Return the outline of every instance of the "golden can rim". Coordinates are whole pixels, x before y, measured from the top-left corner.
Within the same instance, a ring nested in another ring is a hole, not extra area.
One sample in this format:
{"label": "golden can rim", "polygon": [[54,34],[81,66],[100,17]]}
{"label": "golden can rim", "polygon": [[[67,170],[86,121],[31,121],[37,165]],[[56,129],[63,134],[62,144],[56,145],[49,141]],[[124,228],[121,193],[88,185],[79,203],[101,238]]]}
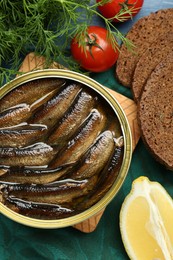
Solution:
{"label": "golden can rim", "polygon": [[124,156],[122,164],[117,178],[112,186],[102,199],[101,198],[98,202],[88,209],[78,214],[67,218],[51,220],[46,220],[31,218],[17,213],[13,211],[1,203],[0,204],[0,213],[1,213],[12,220],[24,225],[37,228],[49,229],[54,228],[61,228],[75,225],[84,221],[92,217],[97,214],[107,206],[115,196],[118,192],[123,184],[128,172],[130,166],[132,154],[132,137],[130,128],[129,123],[125,114],[120,104],[112,94],[101,84],[85,75],[73,71],[62,69],[44,69],[40,70],[37,70],[23,74],[24,75],[19,76],[3,86],[0,90],[0,99],[10,91],[20,85],[32,80],[38,79],[55,77],[56,78],[62,78],[71,79],[77,81],[86,85],[94,90],[106,100],[113,109],[119,121],[124,138]]}

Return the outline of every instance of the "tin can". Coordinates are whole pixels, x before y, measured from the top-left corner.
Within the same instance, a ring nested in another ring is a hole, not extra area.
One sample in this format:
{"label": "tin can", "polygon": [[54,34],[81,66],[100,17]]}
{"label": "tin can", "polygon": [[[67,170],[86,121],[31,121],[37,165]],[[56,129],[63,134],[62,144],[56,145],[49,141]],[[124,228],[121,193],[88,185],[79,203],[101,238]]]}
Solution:
{"label": "tin can", "polygon": [[84,84],[88,88],[93,90],[106,101],[113,110],[118,120],[123,134],[124,142],[124,154],[122,164],[119,171],[118,175],[115,181],[109,191],[95,204],[83,212],[67,218],[51,220],[45,220],[28,217],[17,213],[13,211],[6,206],[2,203],[0,203],[0,212],[9,218],[17,222],[31,227],[51,229],[52,228],[61,228],[75,225],[86,220],[87,219],[92,217],[98,213],[107,206],[116,195],[121,187],[127,175],[131,161],[132,153],[132,140],[131,133],[128,121],[120,105],[117,100],[113,97],[107,89],[97,82],[89,77],[79,73],[67,70],[61,69],[46,69],[30,72],[18,77],[5,85],[0,89],[0,99],[4,96],[9,92],[14,89],[23,84],[29,82],[33,80],[47,78],[63,78],[69,80],[73,80],[80,83]]}

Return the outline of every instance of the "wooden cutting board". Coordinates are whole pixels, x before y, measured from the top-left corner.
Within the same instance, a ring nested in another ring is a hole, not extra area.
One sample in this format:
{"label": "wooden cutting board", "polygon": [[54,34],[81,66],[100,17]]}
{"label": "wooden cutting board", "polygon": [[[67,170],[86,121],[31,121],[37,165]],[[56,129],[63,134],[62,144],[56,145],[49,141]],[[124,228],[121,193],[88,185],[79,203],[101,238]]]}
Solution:
{"label": "wooden cutting board", "polygon": [[[114,96],[121,106],[126,115],[131,129],[132,136],[132,140],[133,152],[139,140],[140,136],[140,132],[137,121],[137,109],[136,105],[134,101],[114,91],[108,88],[108,91]],[[20,69],[21,72],[27,72],[35,70],[42,69],[44,66],[45,61],[44,57],[37,56],[33,53],[29,53],[25,58]],[[86,220],[81,223],[74,225],[74,229],[75,228],[83,232],[88,233],[94,231],[98,224],[103,214],[105,209],[104,209],[96,215]],[[59,68],[63,69],[64,68],[61,64],[53,63],[50,68]]]}

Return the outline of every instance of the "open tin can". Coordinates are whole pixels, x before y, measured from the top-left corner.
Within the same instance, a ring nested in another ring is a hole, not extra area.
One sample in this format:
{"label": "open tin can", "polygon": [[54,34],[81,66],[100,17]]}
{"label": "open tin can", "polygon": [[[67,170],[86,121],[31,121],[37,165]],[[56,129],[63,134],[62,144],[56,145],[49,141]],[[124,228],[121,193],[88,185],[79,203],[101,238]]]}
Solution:
{"label": "open tin can", "polygon": [[[114,97],[111,95],[107,89],[97,82],[86,76],[78,73],[66,70],[56,69],[44,69],[46,70],[41,70],[30,72],[18,77],[5,85],[0,90],[0,103],[3,98],[11,91],[18,88],[22,85],[27,84],[32,81],[46,79],[63,79],[69,81],[69,80],[83,85],[85,90],[91,92],[96,96],[103,101],[103,103],[111,109],[116,121],[119,125],[123,138],[123,155],[121,163],[116,177],[109,190],[95,203],[90,207],[69,217],[54,219],[45,219],[32,217],[16,212],[8,207],[4,203],[0,202],[0,212],[11,219],[22,224],[38,228],[60,228],[75,225],[84,221],[92,217],[98,213],[108,205],[115,196],[121,187],[127,175],[131,160],[132,152],[132,139],[129,125],[126,117],[121,107]],[[102,110],[106,109],[103,104]]]}

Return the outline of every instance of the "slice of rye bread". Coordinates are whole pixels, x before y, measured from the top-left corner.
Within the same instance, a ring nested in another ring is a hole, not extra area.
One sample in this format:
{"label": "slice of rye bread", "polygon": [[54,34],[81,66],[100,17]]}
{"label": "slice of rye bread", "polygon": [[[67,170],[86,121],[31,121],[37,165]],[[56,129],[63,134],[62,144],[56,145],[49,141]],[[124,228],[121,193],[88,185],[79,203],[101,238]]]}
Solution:
{"label": "slice of rye bread", "polygon": [[136,66],[133,77],[132,87],[132,91],[134,99],[137,103],[139,101],[142,90],[148,78],[157,65],[167,56],[169,52],[173,51],[173,32],[171,33],[172,32],[161,35],[143,54],[142,54]]}
{"label": "slice of rye bread", "polygon": [[157,160],[168,168],[168,169],[173,170],[173,53],[170,53],[162,62],[158,64],[154,71],[151,74],[144,88],[139,102],[138,103],[138,116],[139,126],[141,130],[141,136],[145,145]]}
{"label": "slice of rye bread", "polygon": [[173,7],[168,9],[163,9],[142,18],[136,22],[126,36],[126,38],[133,42],[135,46],[135,52],[128,49],[125,44],[122,44],[120,51],[119,57],[117,61],[115,74],[119,82],[123,85],[127,87],[131,87],[133,78],[133,74],[137,63],[140,57],[145,50],[148,49],[151,44],[162,34],[169,32],[173,32]]}

